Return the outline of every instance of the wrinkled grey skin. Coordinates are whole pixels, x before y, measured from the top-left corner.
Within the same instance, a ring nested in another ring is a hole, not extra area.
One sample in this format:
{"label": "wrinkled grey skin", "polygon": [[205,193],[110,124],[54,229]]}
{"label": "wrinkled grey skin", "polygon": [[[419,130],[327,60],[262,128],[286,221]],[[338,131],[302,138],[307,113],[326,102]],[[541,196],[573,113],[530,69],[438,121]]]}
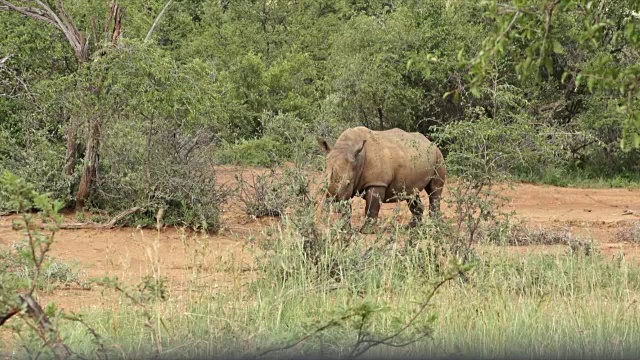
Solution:
{"label": "wrinkled grey skin", "polygon": [[[358,195],[363,197],[366,202],[365,223],[360,230],[363,234],[372,233],[382,203],[406,201],[413,216],[409,227],[417,226],[422,220],[424,208],[419,196],[420,191],[425,190],[429,196],[429,213],[432,218],[439,213],[441,196],[447,174],[442,154],[435,144],[419,133],[409,133],[399,129],[394,129],[383,131],[374,131],[362,126],[345,130],[331,148],[325,139],[318,138],[319,145],[327,154],[326,158],[328,187],[326,196],[332,201],[343,202]],[[348,207],[341,212],[349,224],[351,208]]]}

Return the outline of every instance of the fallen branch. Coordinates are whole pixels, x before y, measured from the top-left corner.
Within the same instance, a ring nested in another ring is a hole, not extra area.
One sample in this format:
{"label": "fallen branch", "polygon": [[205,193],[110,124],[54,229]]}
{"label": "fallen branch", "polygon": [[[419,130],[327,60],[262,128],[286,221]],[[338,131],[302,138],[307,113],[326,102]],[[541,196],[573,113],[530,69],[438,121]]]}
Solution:
{"label": "fallen branch", "polygon": [[[132,214],[142,210],[142,208],[138,207],[134,207],[120,213],[112,218],[109,222],[105,223],[83,222],[85,223],[74,223],[60,224],[59,229],[71,230],[84,229],[110,229],[114,228],[117,222],[123,219]],[[40,228],[44,228],[47,224],[43,224]]]}
{"label": "fallen branch", "polygon": [[130,215],[139,211],[143,209],[139,207],[133,207],[133,208],[126,210],[115,216],[107,223],[108,226],[113,227],[117,221],[119,221]]}

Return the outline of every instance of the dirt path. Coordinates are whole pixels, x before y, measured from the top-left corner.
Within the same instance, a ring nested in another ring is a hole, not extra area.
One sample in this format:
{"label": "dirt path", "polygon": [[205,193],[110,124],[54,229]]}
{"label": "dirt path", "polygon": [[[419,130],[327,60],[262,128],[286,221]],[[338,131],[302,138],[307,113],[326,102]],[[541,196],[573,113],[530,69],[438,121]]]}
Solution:
{"label": "dirt path", "polygon": [[[223,219],[225,226],[220,234],[202,238],[189,237],[174,229],[166,229],[159,235],[153,230],[142,230],[133,228],[104,230],[63,230],[58,233],[52,249],[52,256],[67,261],[78,261],[88,277],[117,275],[123,281],[137,281],[154,270],[170,278],[174,290],[179,291],[193,276],[198,268],[208,274],[207,282],[221,288],[243,279],[229,278],[229,273],[243,273],[251,269],[251,258],[247,248],[247,240],[278,219],[251,219],[244,215],[236,204],[230,204],[225,209]],[[517,215],[545,227],[568,227],[577,234],[591,237],[600,242],[604,252],[613,253],[622,250],[634,257],[639,250],[635,246],[620,243],[616,237],[618,227],[640,219],[640,190],[616,189],[582,189],[522,184],[505,193],[513,198],[506,208],[516,211]],[[86,307],[102,306],[98,292],[70,289],[57,291],[51,295],[64,306],[76,309]],[[20,239],[20,234],[11,230],[12,216],[0,217],[0,246],[9,246]],[[364,200],[356,199],[354,203],[354,225],[359,225],[363,219]],[[233,176],[239,172],[232,168],[223,168],[219,173],[219,181],[224,182],[233,181]],[[383,204],[382,216],[389,216],[395,208],[395,204]],[[401,214],[405,221],[409,219],[409,211],[402,204]],[[543,247],[527,247],[521,251],[541,251]]]}

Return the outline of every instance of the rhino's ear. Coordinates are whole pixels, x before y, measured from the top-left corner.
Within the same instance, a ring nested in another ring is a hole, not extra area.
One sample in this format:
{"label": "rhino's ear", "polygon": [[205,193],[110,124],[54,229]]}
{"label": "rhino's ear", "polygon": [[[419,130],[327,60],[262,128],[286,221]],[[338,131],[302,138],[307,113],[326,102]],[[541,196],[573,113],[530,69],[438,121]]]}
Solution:
{"label": "rhino's ear", "polygon": [[321,149],[327,153],[328,153],[331,151],[331,147],[330,146],[326,140],[320,137],[318,137],[317,140],[319,145]]}
{"label": "rhino's ear", "polygon": [[367,140],[363,140],[363,141],[359,147],[356,150],[353,155],[352,161],[355,161],[360,153],[361,153],[364,148],[364,146]]}

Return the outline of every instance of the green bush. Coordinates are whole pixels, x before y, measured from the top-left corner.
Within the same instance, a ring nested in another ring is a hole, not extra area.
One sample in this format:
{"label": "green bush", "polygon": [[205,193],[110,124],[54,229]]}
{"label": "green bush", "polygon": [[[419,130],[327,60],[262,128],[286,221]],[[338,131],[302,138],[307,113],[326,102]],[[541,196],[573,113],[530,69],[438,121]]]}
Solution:
{"label": "green bush", "polygon": [[291,145],[284,144],[272,137],[265,137],[252,140],[244,140],[236,144],[228,145],[217,151],[216,155],[219,162],[226,164],[254,166],[268,166],[282,163],[283,161],[290,160],[293,150]]}
{"label": "green bush", "polygon": [[[17,144],[11,139],[5,139],[0,133],[0,172],[7,170],[31,182],[38,192],[49,192],[56,198],[68,204],[72,201],[72,193],[79,178],[75,176],[71,177],[65,175],[62,170],[65,162],[65,150],[61,145],[50,141],[41,132],[35,131],[29,135],[29,146],[24,146]],[[9,203],[0,196],[0,212],[4,211],[15,210],[8,207]]]}

